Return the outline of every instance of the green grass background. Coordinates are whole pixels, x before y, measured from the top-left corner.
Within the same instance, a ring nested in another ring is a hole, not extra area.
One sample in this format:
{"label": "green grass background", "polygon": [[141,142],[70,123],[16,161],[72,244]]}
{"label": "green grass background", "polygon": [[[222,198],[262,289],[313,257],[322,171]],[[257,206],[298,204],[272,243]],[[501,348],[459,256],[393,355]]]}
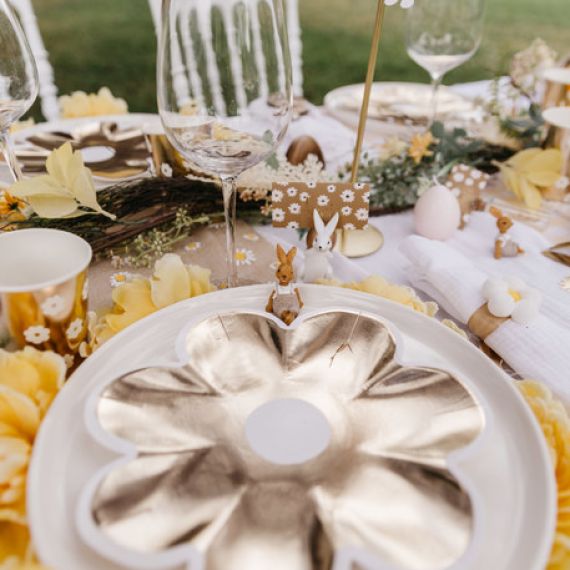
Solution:
{"label": "green grass background", "polygon": [[[155,111],[155,37],[147,0],[33,0],[60,93],[66,93],[76,90],[94,91],[104,84],[129,102],[131,111]],[[303,31],[305,95],[318,104],[329,90],[340,85],[362,81],[365,74],[372,23],[376,4],[375,0],[299,0]],[[486,30],[482,47],[473,59],[446,78],[447,83],[487,78],[504,72],[513,53],[527,46],[536,37],[541,37],[562,53],[570,52],[570,0],[487,0]],[[409,59],[405,51],[402,29],[403,10],[392,8],[387,10],[385,29],[376,76],[378,80],[398,80],[427,81],[426,74]]]}

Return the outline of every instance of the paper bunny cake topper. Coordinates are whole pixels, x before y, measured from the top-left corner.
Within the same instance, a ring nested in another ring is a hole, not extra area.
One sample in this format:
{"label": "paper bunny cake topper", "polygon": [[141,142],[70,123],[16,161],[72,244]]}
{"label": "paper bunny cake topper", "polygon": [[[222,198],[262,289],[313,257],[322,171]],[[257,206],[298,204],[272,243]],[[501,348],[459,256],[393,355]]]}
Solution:
{"label": "paper bunny cake topper", "polygon": [[284,249],[278,244],[276,250],[278,261],[278,266],[275,274],[277,281],[266,306],[266,311],[273,314],[282,320],[285,324],[289,325],[295,320],[304,304],[301,297],[299,289],[293,285],[294,277],[293,261],[297,252],[297,248],[293,247],[286,253]]}
{"label": "paper bunny cake topper", "polygon": [[497,220],[497,227],[499,231],[495,241],[494,256],[496,259],[500,259],[504,257],[515,257],[525,252],[513,239],[508,232],[513,225],[512,219],[508,216],[503,214],[502,211],[495,207],[491,207],[490,212]]}
{"label": "paper bunny cake topper", "polygon": [[332,250],[336,241],[336,230],[339,219],[339,212],[335,213],[329,221],[325,224],[317,209],[313,210],[313,219],[314,225],[307,235],[307,243],[308,249],[305,255],[305,260],[301,275],[302,281],[310,283],[314,282],[320,279],[329,279],[333,276],[330,260],[332,257]]}

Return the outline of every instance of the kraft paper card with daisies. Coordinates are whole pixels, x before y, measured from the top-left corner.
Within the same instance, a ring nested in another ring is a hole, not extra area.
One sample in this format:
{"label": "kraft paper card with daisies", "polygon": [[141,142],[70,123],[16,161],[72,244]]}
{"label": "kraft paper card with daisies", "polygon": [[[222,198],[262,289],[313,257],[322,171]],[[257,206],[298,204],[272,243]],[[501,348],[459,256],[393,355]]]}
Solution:
{"label": "kraft paper card with daisies", "polygon": [[370,193],[368,185],[363,183],[337,183],[325,182],[321,183],[311,182],[307,183],[293,182],[291,183],[274,183],[272,191],[272,217],[273,227],[295,229],[300,228],[309,229],[313,227],[313,210],[317,210],[323,220],[328,221],[338,212],[339,216],[338,229],[363,229],[368,225],[369,211],[369,197]]}

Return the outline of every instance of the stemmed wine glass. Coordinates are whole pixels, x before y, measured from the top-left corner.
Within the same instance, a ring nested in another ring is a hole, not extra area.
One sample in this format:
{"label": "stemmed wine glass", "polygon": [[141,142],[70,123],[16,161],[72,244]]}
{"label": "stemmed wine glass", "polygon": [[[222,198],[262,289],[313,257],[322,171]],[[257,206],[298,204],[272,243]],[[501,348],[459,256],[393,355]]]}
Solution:
{"label": "stemmed wine glass", "polygon": [[163,20],[158,55],[158,108],[168,139],[185,158],[200,169],[217,175],[221,178],[226,226],[227,256],[227,286],[237,285],[237,272],[235,256],[236,179],[243,171],[268,158],[283,138],[291,119],[292,108],[291,63],[286,28],[283,0],[260,2],[256,0],[164,0],[162,15]]}
{"label": "stemmed wine glass", "polygon": [[14,13],[7,0],[0,0],[0,146],[14,180],[19,180],[23,177],[14,153],[9,132],[10,126],[29,110],[38,95],[38,77],[35,61],[25,35]]}
{"label": "stemmed wine glass", "polygon": [[406,20],[406,42],[408,55],[431,75],[432,83],[431,124],[435,121],[437,114],[437,101],[438,89],[446,73],[468,61],[478,49],[482,38],[484,14],[484,0],[417,0],[412,8],[407,11]]}

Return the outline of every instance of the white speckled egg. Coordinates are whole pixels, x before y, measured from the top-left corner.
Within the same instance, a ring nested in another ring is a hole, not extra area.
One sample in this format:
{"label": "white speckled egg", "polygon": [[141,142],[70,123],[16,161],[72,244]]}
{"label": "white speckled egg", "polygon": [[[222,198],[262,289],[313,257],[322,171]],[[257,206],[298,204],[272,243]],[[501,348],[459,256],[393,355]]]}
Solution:
{"label": "white speckled egg", "polygon": [[458,199],[449,189],[444,186],[439,184],[435,184],[421,195],[416,204],[414,211],[414,220],[416,233],[427,238],[431,239],[444,241],[450,238],[460,225],[461,217],[461,211]]}

